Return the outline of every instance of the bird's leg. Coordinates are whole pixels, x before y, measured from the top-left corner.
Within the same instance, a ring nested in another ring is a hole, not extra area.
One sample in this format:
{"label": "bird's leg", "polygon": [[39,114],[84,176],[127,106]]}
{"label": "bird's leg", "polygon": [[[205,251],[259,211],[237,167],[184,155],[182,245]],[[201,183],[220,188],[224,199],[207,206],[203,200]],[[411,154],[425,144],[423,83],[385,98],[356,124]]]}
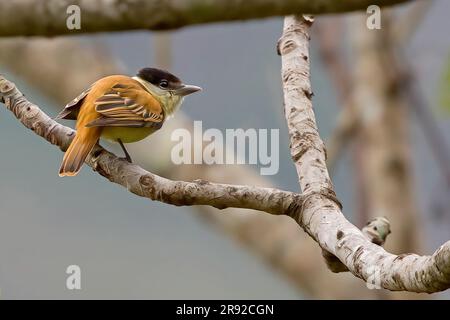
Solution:
{"label": "bird's leg", "polygon": [[125,155],[126,160],[131,163],[132,163],[132,159],[131,158],[122,141],[120,140],[122,139],[119,139],[117,140],[121,147]]}

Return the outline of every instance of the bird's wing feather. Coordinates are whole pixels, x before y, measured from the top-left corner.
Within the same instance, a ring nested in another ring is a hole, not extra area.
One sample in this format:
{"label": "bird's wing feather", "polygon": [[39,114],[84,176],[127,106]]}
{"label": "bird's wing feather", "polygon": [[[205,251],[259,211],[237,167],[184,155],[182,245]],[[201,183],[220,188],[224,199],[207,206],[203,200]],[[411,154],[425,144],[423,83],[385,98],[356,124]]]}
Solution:
{"label": "bird's wing feather", "polygon": [[76,120],[78,115],[78,113],[83,101],[86,97],[94,85],[93,83],[89,88],[85,90],[74,99],[67,104],[64,108],[55,118],[55,120],[60,119]]}
{"label": "bird's wing feather", "polygon": [[145,126],[145,124],[143,121],[127,120],[119,120],[115,118],[111,118],[101,117],[90,122],[85,126],[88,127],[124,127],[137,128],[141,128]]}
{"label": "bird's wing feather", "polygon": [[96,111],[101,114],[101,117],[91,122],[86,126],[121,126],[140,127],[149,126],[158,128],[162,125],[164,118],[164,113],[158,101],[149,93],[138,86],[119,83],[113,86],[94,102]]}

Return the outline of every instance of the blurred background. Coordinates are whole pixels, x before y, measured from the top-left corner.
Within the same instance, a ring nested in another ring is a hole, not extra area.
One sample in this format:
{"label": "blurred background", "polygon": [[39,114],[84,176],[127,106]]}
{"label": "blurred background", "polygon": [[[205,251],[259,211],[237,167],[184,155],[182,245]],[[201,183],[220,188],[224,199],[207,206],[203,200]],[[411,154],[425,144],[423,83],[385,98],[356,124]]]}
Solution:
{"label": "blurred background", "polygon": [[[0,108],[0,297],[4,299],[95,299],[274,299],[341,298],[384,299],[413,298],[437,299],[450,297],[448,293],[429,295],[393,293],[383,290],[368,290],[363,282],[349,274],[334,274],[327,270],[318,247],[289,217],[274,217],[246,210],[228,209],[221,212],[207,207],[179,208],[137,197],[110,183],[86,166],[76,178],[59,178],[57,172],[63,154],[59,150],[23,128],[5,108]],[[414,252],[428,255],[450,238],[450,138],[450,39],[444,34],[449,28],[450,1],[417,1],[382,13],[382,30],[367,30],[365,13],[318,17],[313,27],[311,46],[313,101],[321,136],[328,144],[329,162],[334,185],[348,219],[360,228],[374,216],[386,216],[391,222],[392,231],[385,248],[394,253]],[[276,43],[282,33],[282,18],[197,26],[171,32],[129,32],[48,38],[0,38],[0,72],[16,83],[28,98],[52,116],[94,81],[104,75],[119,73],[134,75],[139,68],[146,66],[167,68],[187,82],[201,86],[203,91],[186,99],[181,112],[152,137],[128,147],[133,160],[153,172],[172,179],[192,180],[200,177],[217,182],[272,186],[294,191],[300,191],[291,158],[283,109],[280,73],[281,61],[276,52]],[[172,165],[170,158],[172,130],[180,127],[191,128],[194,120],[202,120],[204,128],[280,129],[280,171],[275,176],[260,176],[258,166]],[[80,265],[82,290],[66,290],[66,268],[73,264]],[[162,151],[157,154],[150,153],[152,143],[159,145]],[[117,147],[102,143],[106,147],[121,154]]]}

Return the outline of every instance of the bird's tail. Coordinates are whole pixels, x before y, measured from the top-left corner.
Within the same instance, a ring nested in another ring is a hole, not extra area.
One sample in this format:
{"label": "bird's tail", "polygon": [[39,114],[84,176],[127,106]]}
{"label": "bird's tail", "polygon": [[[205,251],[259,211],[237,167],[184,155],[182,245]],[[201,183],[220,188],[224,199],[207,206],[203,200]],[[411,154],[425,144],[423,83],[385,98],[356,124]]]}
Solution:
{"label": "bird's tail", "polygon": [[87,156],[93,148],[97,142],[98,138],[96,137],[91,137],[87,135],[79,135],[77,134],[71,143],[69,147],[65,153],[63,159],[59,172],[59,177],[68,176],[73,176],[77,175],[81,168]]}

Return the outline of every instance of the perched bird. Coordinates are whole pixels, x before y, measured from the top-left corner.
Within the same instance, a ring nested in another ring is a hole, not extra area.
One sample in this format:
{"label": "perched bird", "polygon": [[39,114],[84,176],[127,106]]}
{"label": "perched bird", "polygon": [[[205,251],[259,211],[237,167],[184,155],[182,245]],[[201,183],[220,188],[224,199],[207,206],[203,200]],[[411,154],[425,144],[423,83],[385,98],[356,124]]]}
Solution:
{"label": "perched bird", "polygon": [[131,159],[123,143],[132,143],[143,139],[162,127],[164,121],[174,113],[180,106],[185,96],[202,89],[199,87],[185,84],[177,77],[166,71],[154,68],[142,68],[135,77],[119,75],[107,76],[97,81],[68,104],[64,108],[56,118],[76,120],[76,135],[65,153],[59,172],[59,176],[75,176],[79,171],[87,156],[101,137],[119,143],[125,153],[127,160],[131,163]]}

